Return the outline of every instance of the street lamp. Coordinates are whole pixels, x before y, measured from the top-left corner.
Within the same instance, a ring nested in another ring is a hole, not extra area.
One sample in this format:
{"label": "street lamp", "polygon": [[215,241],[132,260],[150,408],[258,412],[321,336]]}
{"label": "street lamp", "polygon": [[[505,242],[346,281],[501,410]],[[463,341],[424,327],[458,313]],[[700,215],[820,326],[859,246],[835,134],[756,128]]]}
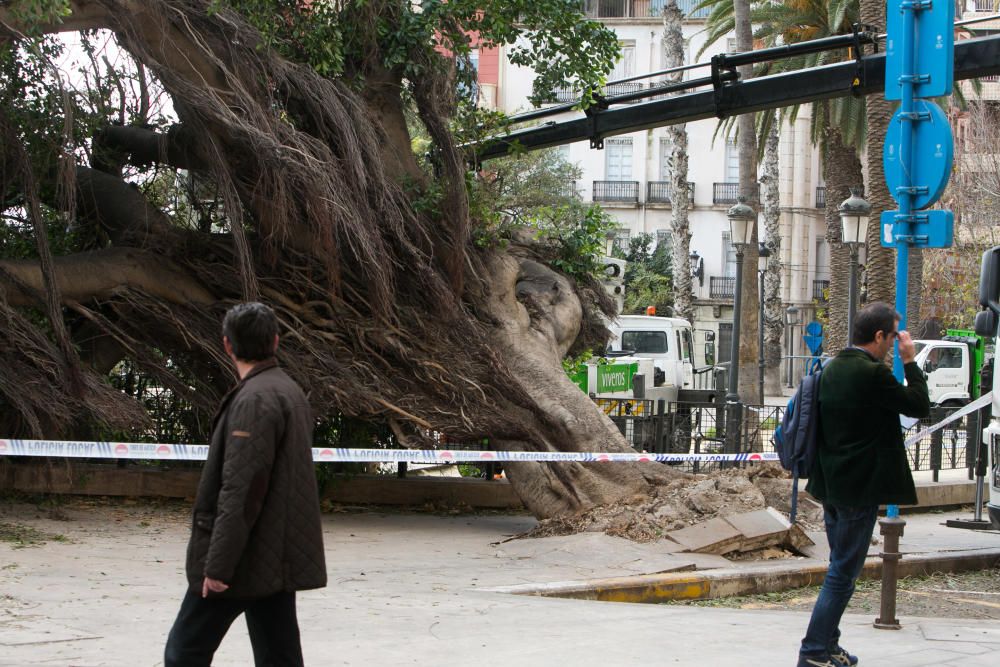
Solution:
{"label": "street lamp", "polygon": [[788,350],[787,361],[787,380],[789,389],[793,387],[793,335],[794,327],[799,324],[799,309],[793,305],[787,308],[785,312],[786,333]]}
{"label": "street lamp", "polygon": [[691,275],[692,278],[698,278],[698,283],[700,287],[704,285],[704,261],[697,251],[692,251],[689,257],[690,261]]}
{"label": "street lamp", "polygon": [[871,206],[862,196],[862,190],[858,188],[851,188],[851,196],[840,204],[839,209],[842,227],[842,242],[850,248],[849,299],[847,317],[847,343],[849,347],[853,344],[853,323],[857,299],[857,275],[859,247],[866,242]]}
{"label": "street lamp", "polygon": [[735,454],[740,421],[738,388],[739,372],[739,352],[742,299],[742,273],[744,250],[752,241],[756,212],[746,204],[746,197],[740,196],[737,203],[729,209],[727,216],[730,224],[731,240],[736,252],[736,270],[734,295],[733,333],[730,360],[729,389],[726,397],[728,421],[726,437],[729,451]]}
{"label": "street lamp", "polygon": [[761,404],[764,402],[764,378],[765,370],[764,347],[764,320],[765,310],[764,305],[765,301],[764,296],[764,279],[768,261],[771,254],[770,250],[766,246],[764,242],[760,242],[759,247],[758,265],[759,287],[759,312],[758,345],[759,357],[758,366],[759,376],[758,380],[759,388],[759,393]]}

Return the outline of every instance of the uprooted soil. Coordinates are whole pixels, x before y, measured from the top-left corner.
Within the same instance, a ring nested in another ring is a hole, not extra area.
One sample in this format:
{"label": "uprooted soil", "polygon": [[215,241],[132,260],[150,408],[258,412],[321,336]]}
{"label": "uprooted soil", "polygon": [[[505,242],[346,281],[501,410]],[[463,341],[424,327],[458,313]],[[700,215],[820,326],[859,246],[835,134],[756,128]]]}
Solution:
{"label": "uprooted soil", "polygon": [[[695,474],[653,489],[650,494],[614,504],[599,506],[578,515],[543,520],[523,537],[540,537],[598,531],[640,542],[660,540],[666,533],[718,517],[725,517],[771,507],[787,515],[790,510],[792,481],[778,464],[766,463],[742,469],[736,468],[705,474]],[[822,507],[800,492],[797,521],[806,530],[817,530],[822,528]]]}

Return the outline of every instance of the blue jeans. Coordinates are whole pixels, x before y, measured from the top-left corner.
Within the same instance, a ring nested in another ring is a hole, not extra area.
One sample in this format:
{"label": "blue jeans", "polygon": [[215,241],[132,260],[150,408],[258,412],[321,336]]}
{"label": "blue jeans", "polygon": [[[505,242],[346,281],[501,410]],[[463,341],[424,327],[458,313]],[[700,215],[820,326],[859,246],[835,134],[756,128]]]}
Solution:
{"label": "blue jeans", "polygon": [[878,506],[858,507],[835,506],[824,504],[824,519],[830,551],[830,564],[819,595],[813,610],[807,631],[801,645],[800,656],[810,658],[827,658],[830,650],[837,646],[840,636],[839,623],[854,591],[855,582],[863,567],[877,517]]}
{"label": "blue jeans", "polygon": [[179,614],[170,632],[165,650],[165,667],[210,667],[214,655],[233,621],[241,614],[245,616],[254,655],[254,664],[258,667],[301,667],[303,663],[296,611],[295,592],[281,592],[265,598],[245,600],[220,597],[203,598],[189,589],[183,600]]}

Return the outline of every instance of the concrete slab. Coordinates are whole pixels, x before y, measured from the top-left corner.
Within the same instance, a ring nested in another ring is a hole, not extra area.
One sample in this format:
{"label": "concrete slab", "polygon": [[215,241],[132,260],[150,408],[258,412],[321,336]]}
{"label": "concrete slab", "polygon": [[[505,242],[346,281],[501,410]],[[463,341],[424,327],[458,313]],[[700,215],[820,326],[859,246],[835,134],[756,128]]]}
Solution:
{"label": "concrete slab", "polygon": [[984,627],[979,625],[930,622],[922,622],[919,627],[925,638],[934,641],[974,642],[979,643],[983,642],[1000,644],[1000,627]]}
{"label": "concrete slab", "polygon": [[722,518],[714,518],[714,519],[667,533],[667,537],[682,545],[686,551],[716,554],[724,554],[737,548],[742,539],[742,533],[731,524]]}

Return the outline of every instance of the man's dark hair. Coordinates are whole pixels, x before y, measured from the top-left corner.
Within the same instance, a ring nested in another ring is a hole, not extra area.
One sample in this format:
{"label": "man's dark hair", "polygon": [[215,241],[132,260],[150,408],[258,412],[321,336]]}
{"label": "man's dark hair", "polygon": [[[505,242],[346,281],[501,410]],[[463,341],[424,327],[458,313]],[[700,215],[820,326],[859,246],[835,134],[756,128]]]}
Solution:
{"label": "man's dark hair", "polygon": [[863,345],[873,342],[878,331],[883,331],[887,335],[895,330],[896,322],[902,318],[892,307],[883,302],[874,302],[862,308],[856,315],[853,324],[853,343],[857,345]]}
{"label": "man's dark hair", "polygon": [[242,361],[261,361],[274,357],[274,340],[278,332],[278,322],[272,308],[258,302],[239,303],[227,311],[223,323],[223,334],[229,341],[235,356]]}

